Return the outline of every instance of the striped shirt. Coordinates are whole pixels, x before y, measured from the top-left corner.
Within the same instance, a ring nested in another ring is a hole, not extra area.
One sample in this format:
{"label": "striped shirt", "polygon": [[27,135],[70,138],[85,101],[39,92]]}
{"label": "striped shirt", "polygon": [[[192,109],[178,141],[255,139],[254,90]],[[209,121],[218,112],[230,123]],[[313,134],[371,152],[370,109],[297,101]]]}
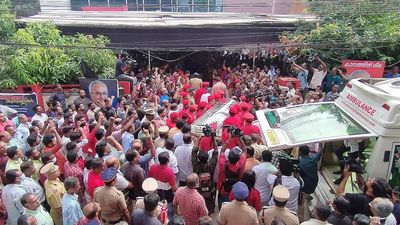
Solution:
{"label": "striped shirt", "polygon": [[180,187],[176,192],[173,202],[174,206],[178,206],[180,213],[185,221],[186,225],[197,225],[200,217],[208,215],[208,211],[205,202],[204,198],[198,193],[196,189],[191,189],[186,186],[184,187]]}

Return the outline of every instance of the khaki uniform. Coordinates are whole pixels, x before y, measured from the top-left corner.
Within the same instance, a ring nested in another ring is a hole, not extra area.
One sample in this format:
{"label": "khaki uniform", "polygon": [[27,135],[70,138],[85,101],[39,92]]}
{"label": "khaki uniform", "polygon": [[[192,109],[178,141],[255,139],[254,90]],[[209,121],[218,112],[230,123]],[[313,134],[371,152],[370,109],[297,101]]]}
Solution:
{"label": "khaki uniform", "polygon": [[248,205],[245,201],[240,202],[242,201],[233,200],[232,202],[224,202],[222,205],[219,215],[219,222],[220,224],[231,225],[257,225],[258,223],[257,213],[255,209]]}
{"label": "khaki uniform", "polygon": [[50,212],[50,216],[51,216],[53,220],[55,225],[61,225],[63,224],[62,219],[62,198],[63,196],[66,192],[63,183],[58,179],[56,180],[46,180],[44,184],[45,192],[47,201],[50,207],[51,207]]}
{"label": "khaki uniform", "polygon": [[124,211],[127,207],[125,200],[124,194],[113,186],[102,186],[104,187],[99,187],[94,193],[94,201],[100,204],[101,210],[101,220],[106,221],[105,223],[109,222],[113,222],[121,220],[123,215],[123,209]]}
{"label": "khaki uniform", "polygon": [[267,207],[263,207],[259,217],[259,221],[260,225],[270,225],[275,218],[276,217],[282,220],[287,224],[285,225],[299,225],[299,220],[296,214],[296,213],[291,211],[286,208],[281,208],[273,206],[269,206]]}

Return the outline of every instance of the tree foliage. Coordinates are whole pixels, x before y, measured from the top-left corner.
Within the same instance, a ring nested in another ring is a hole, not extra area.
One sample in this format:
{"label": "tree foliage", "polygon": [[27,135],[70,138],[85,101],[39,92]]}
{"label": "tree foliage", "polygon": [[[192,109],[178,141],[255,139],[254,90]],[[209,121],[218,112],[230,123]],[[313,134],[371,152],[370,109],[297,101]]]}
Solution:
{"label": "tree foliage", "polygon": [[16,28],[14,20],[15,20],[15,16],[11,11],[12,6],[11,5],[11,1],[9,0],[0,0],[0,41],[5,41],[9,39],[12,35],[15,32]]}
{"label": "tree foliage", "polygon": [[390,64],[400,60],[399,52],[400,31],[399,26],[400,22],[399,5],[399,0],[337,0],[333,1],[319,0],[309,2],[307,10],[312,14],[316,16],[316,20],[311,22],[303,21],[299,21],[297,30],[290,33],[286,33],[280,37],[281,42],[292,54],[307,53],[305,54],[317,53],[329,60],[357,59],[378,60],[383,60]]}

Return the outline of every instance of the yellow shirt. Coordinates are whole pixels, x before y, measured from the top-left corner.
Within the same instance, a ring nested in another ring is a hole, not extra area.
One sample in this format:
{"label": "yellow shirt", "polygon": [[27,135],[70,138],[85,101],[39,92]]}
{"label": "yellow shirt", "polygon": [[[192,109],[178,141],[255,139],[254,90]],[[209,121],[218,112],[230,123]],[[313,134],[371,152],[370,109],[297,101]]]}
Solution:
{"label": "yellow shirt", "polygon": [[21,159],[15,160],[9,159],[7,162],[5,170],[6,173],[9,170],[16,169],[20,170],[20,167],[23,162]]}
{"label": "yellow shirt", "polygon": [[46,180],[44,184],[44,185],[46,196],[47,201],[51,208],[61,208],[62,198],[66,191],[62,182],[58,179],[56,180]]}

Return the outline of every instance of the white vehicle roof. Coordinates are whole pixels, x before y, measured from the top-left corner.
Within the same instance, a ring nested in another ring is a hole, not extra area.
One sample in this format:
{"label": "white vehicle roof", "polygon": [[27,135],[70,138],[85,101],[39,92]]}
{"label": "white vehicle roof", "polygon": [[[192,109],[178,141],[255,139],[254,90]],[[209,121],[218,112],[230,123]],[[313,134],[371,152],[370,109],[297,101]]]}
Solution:
{"label": "white vehicle roof", "polygon": [[307,144],[349,139],[362,139],[373,136],[398,136],[400,133],[400,79],[392,79],[370,84],[365,80],[356,79],[350,81],[338,99],[334,102],[328,102],[316,103],[292,106],[281,108],[274,110],[261,110],[256,112],[257,117],[262,131],[264,140],[270,149],[274,150],[293,147]]}

